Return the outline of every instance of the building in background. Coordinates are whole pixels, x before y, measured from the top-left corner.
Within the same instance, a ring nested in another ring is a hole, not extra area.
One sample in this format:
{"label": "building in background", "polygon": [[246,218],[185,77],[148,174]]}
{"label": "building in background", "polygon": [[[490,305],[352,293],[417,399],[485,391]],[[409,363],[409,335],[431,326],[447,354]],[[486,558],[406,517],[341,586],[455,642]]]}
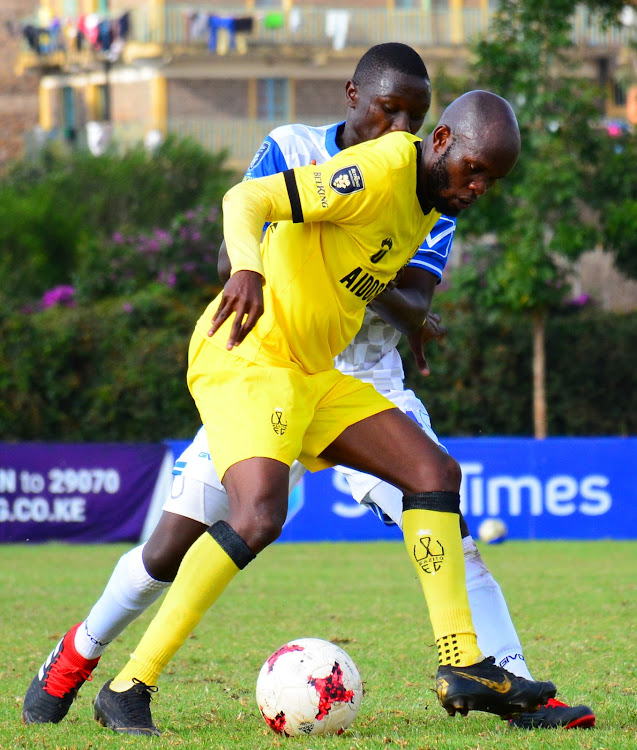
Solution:
{"label": "building in background", "polygon": [[16,62],[23,48],[21,35],[13,32],[13,24],[33,11],[34,0],[3,0],[0,4],[0,166],[19,156],[22,152],[25,132],[31,131],[37,126],[39,118],[38,93],[39,77],[36,73],[18,76],[15,71]]}
{"label": "building in background", "polygon": [[[258,148],[264,135],[276,125],[296,121],[319,124],[342,118],[345,109],[344,84],[363,52],[376,42],[401,41],[420,51],[434,81],[440,73],[460,77],[468,71],[470,41],[486,30],[498,0],[350,0],[345,8],[332,0],[254,0],[177,2],[162,0],[3,0],[3,14],[13,13],[9,26],[13,34],[4,56],[14,54],[14,68],[20,76],[0,98],[3,128],[13,122],[29,131],[27,143],[53,137],[88,145],[95,154],[101,153],[112,139],[124,145],[140,142],[157,143],[168,133],[191,136],[213,151],[227,150],[229,164],[242,173]],[[619,28],[603,29],[583,7],[576,13],[572,33],[582,75],[599,81],[607,92],[604,115],[613,128],[637,122],[637,73],[629,49],[637,40],[637,12],[627,5]],[[637,283],[621,281],[605,255],[592,253],[580,260],[579,278],[588,278],[600,303],[616,309],[633,309],[637,303]],[[440,108],[434,91],[431,122]],[[15,146],[8,149],[5,157],[15,154]],[[603,291],[612,284],[613,294]]]}
{"label": "building in background", "polygon": [[[492,0],[355,0],[338,9],[332,0],[246,0],[242,2],[174,2],[170,0],[41,0],[31,6],[31,18],[21,18],[22,48],[16,64],[19,71],[39,73],[39,124],[44,132],[61,134],[69,139],[86,138],[88,123],[103,123],[88,127],[93,139],[106,141],[111,133],[122,143],[173,132],[191,135],[212,150],[228,149],[230,163],[243,171],[264,134],[275,125],[298,120],[321,123],[343,116],[344,84],[357,60],[370,45],[385,41],[403,41],[420,51],[433,77],[442,68],[450,75],[463,75],[469,58],[468,42],[486,29],[497,2]],[[582,8],[574,22],[573,37],[582,62],[582,74],[594,77],[607,86],[607,117],[625,119],[628,87],[615,76],[631,39],[637,39],[637,19],[627,18],[623,28],[602,30]]]}

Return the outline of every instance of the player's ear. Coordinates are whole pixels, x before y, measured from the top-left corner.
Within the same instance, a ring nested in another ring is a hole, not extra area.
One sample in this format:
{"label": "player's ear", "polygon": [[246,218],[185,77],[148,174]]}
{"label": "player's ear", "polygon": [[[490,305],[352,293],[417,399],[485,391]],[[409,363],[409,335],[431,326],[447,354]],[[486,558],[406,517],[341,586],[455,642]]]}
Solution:
{"label": "player's ear", "polygon": [[353,80],[349,79],[345,85],[345,89],[347,105],[352,108],[356,108],[358,101],[359,94],[357,85]]}
{"label": "player's ear", "polygon": [[444,125],[438,125],[432,133],[432,143],[434,151],[438,151],[442,150],[444,151],[451,141],[451,132],[448,126]]}

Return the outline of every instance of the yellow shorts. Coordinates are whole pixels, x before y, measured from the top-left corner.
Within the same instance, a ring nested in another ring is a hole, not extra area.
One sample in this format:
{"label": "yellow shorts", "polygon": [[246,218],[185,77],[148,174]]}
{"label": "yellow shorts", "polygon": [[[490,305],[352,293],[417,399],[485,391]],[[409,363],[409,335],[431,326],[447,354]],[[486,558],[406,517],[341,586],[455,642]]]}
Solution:
{"label": "yellow shorts", "polygon": [[211,457],[220,479],[230,466],[239,461],[254,457],[268,457],[290,465],[297,458],[312,472],[333,465],[317,456],[350,425],[396,406],[377,392],[371,384],[364,383],[335,369],[309,375],[294,367],[266,366],[246,361],[232,352],[222,349],[195,331],[190,344],[188,376],[188,385],[207,431]]}

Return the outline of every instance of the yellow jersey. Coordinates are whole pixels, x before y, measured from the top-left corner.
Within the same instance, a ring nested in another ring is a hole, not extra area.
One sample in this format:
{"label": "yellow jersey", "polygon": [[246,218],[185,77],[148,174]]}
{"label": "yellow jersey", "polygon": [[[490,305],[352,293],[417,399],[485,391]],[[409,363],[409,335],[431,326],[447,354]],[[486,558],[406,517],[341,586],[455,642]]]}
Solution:
{"label": "yellow jersey", "polygon": [[[424,214],[419,178],[421,140],[405,132],[396,132],[345,150],[323,164],[296,168],[278,174],[241,183],[230,190],[224,201],[224,233],[233,270],[249,268],[264,271],[264,313],[242,343],[228,354],[267,366],[294,367],[311,374],[333,368],[333,359],[349,344],[361,326],[366,305],[379,294],[411,258],[441,215],[434,210]],[[260,245],[260,257],[256,264],[242,262],[252,250],[258,228],[272,221]],[[206,337],[213,314],[220,302],[220,295],[208,307],[197,324],[197,330]],[[233,314],[208,342],[225,349]],[[241,246],[242,250],[233,257],[233,249]]]}

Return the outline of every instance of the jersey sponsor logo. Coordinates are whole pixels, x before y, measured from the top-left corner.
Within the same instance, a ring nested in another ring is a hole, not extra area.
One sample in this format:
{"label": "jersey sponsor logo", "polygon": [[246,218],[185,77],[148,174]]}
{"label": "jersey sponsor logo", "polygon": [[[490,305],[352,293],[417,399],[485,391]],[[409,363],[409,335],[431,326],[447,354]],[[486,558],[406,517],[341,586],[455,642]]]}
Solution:
{"label": "jersey sponsor logo", "polygon": [[270,141],[264,141],[255,155],[249,166],[247,171],[248,173],[256,167],[263,159],[269,150],[271,145]]}
{"label": "jersey sponsor logo", "polygon": [[381,261],[384,256],[392,249],[393,245],[393,240],[390,238],[385,238],[381,243],[381,249],[379,250],[370,257],[371,262],[375,264]]}
{"label": "jersey sponsor logo", "polygon": [[275,408],[275,409],[271,416],[271,422],[274,430],[277,435],[283,435],[287,428],[288,424],[284,421],[283,416],[283,411],[279,408]]}
{"label": "jersey sponsor logo", "polygon": [[413,552],[414,559],[420,567],[425,573],[434,575],[440,568],[444,560],[444,548],[438,540],[433,540],[431,536],[422,536],[419,541],[422,549],[414,545]]}
{"label": "jersey sponsor logo", "polygon": [[367,302],[382,292],[385,288],[386,284],[376,279],[373,275],[363,271],[361,267],[358,267],[340,279],[340,283],[345,285],[349,291],[353,293],[358,297]]}
{"label": "jersey sponsor logo", "polygon": [[315,188],[320,201],[321,207],[327,208],[329,204],[326,197],[326,190],[323,181],[321,172],[314,172]]}
{"label": "jersey sponsor logo", "polygon": [[364,180],[361,171],[355,164],[338,170],[330,177],[330,187],[336,192],[342,195],[346,195],[363,190],[365,187]]}

